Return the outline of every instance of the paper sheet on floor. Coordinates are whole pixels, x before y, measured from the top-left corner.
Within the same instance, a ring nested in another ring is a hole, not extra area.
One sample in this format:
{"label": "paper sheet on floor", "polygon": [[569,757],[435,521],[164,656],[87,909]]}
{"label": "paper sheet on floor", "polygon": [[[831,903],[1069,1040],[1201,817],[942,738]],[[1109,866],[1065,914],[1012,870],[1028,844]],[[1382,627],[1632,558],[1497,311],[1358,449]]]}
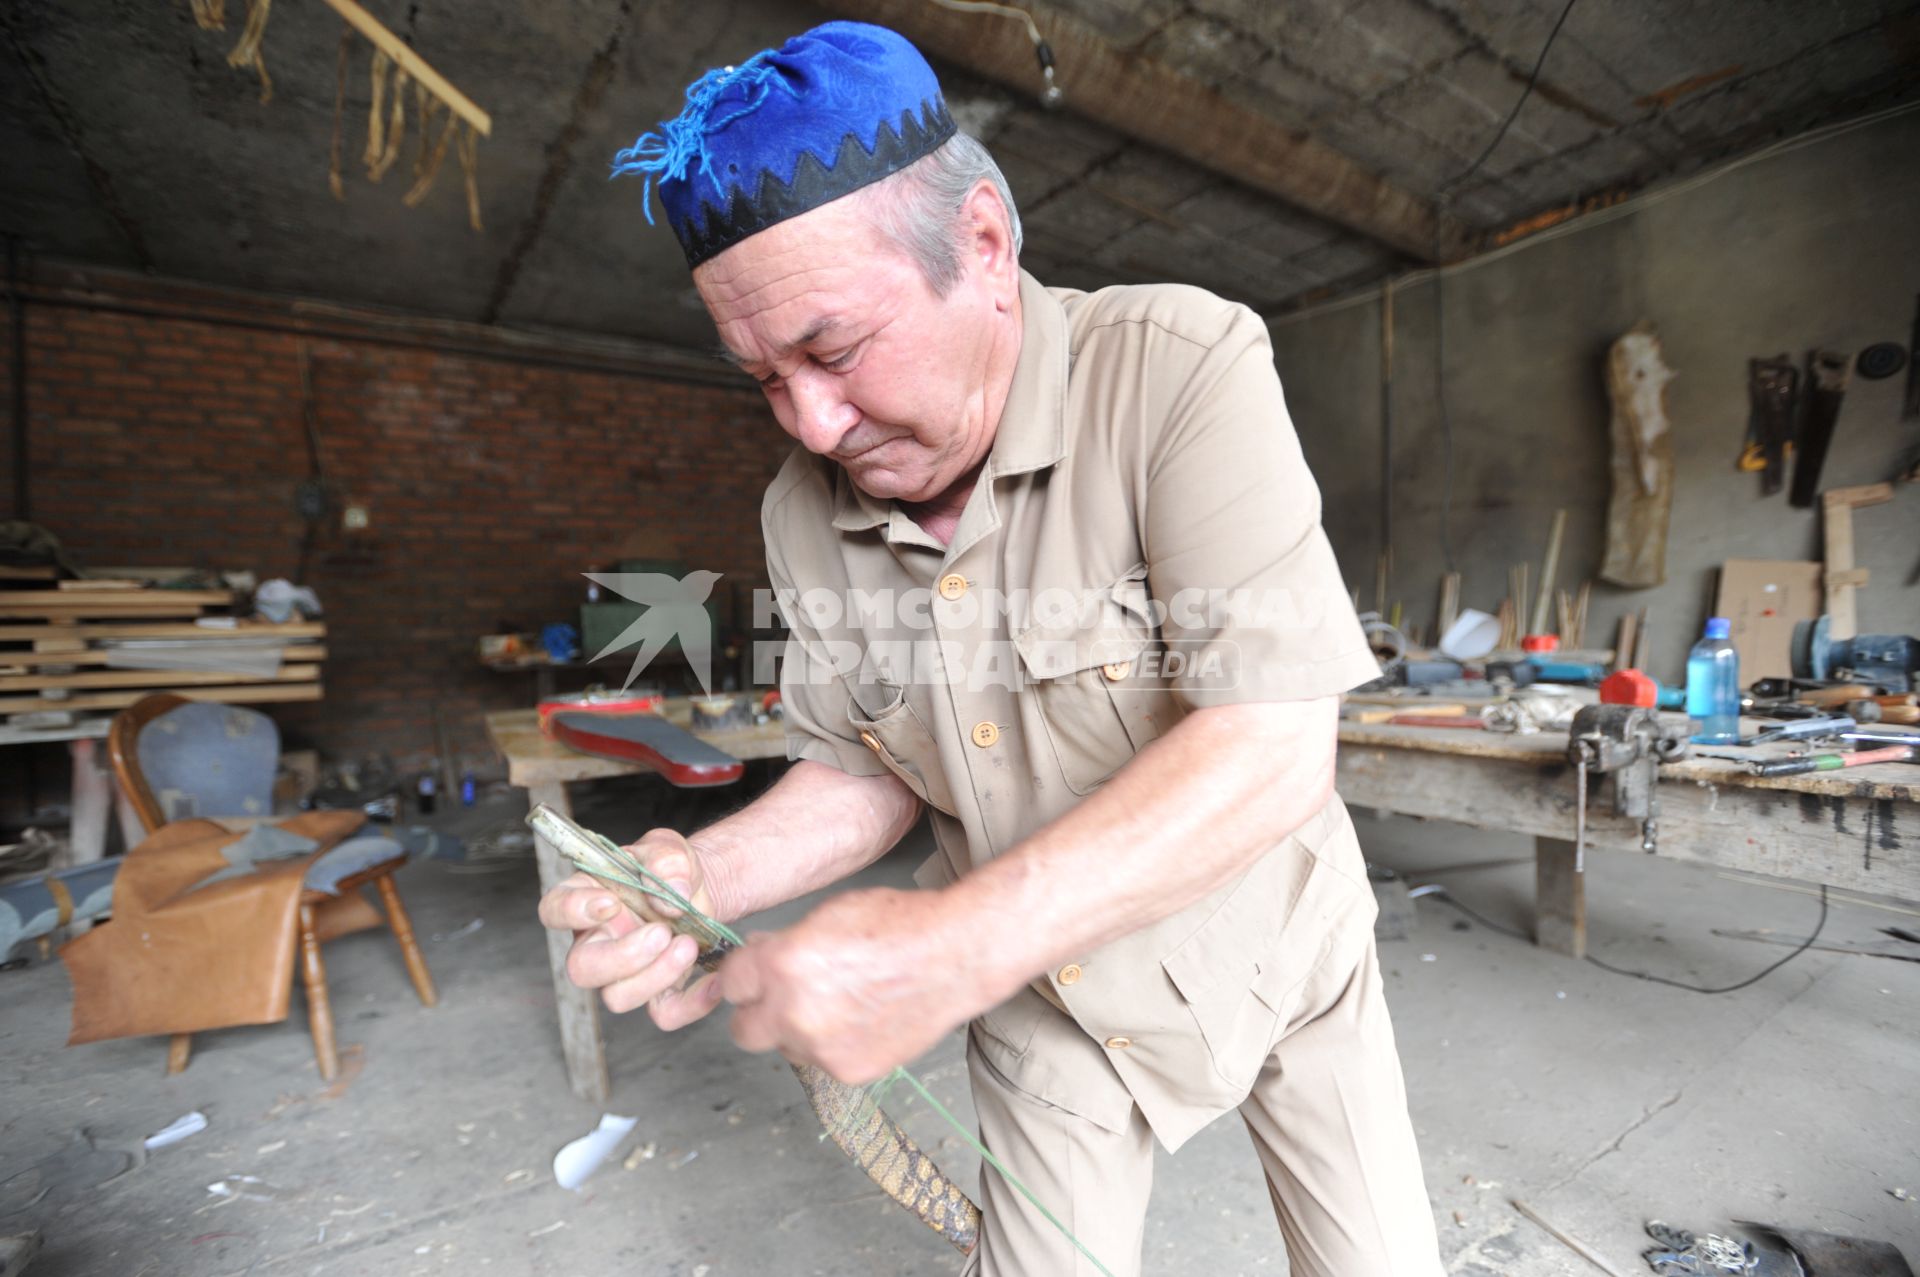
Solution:
{"label": "paper sheet on floor", "polygon": [[554,1158],[553,1171],[556,1182],[563,1188],[575,1191],[609,1157],[636,1124],[638,1118],[604,1114],[595,1130],[565,1145]]}

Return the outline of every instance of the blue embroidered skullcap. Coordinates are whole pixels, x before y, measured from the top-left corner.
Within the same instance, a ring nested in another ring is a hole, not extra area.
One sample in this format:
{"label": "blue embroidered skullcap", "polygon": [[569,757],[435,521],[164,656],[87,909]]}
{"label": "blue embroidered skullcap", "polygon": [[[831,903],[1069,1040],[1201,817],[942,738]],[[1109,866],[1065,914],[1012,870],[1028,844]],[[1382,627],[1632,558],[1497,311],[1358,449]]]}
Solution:
{"label": "blue embroidered skullcap", "polygon": [[643,176],[643,207],[653,223],[646,196],[656,183],[662,206],[692,268],[767,227],[811,210],[895,173],[941,146],[956,130],[931,67],[907,40],[887,28],[855,22],[828,22],[734,66],[710,70],[687,88],[684,111],[615,156],[613,174]]}

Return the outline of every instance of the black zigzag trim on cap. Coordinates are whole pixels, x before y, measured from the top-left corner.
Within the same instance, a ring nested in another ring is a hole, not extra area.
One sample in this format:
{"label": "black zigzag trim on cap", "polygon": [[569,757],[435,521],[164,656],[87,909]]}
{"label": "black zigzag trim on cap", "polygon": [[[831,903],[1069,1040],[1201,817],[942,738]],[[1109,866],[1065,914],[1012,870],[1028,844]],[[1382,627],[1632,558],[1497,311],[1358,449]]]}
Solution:
{"label": "black zigzag trim on cap", "polygon": [[837,157],[831,167],[823,165],[811,150],[802,150],[790,185],[771,173],[762,173],[758,194],[750,198],[744,186],[736,187],[725,214],[704,200],[698,215],[676,229],[690,269],[754,234],[881,180],[934,151],[952,137],[957,128],[943,100],[937,97],[922,103],[919,113],[903,110],[897,131],[889,121],[879,126],[874,147],[870,153],[853,130],[844,135]]}

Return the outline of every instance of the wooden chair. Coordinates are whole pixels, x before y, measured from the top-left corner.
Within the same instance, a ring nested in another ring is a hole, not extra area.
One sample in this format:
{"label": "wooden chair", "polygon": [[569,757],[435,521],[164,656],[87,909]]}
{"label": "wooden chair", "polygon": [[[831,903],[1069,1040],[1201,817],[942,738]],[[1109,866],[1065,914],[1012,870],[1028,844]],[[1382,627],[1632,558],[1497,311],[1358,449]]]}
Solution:
{"label": "wooden chair", "polygon": [[[330,904],[343,900],[368,883],[377,889],[415,989],[423,1005],[430,1007],[437,1003],[437,993],[392,875],[405,864],[404,854],[341,879],[334,894],[312,889],[304,890],[298,912],[301,967],[317,1064],[322,1080],[334,1080],[339,1068],[331,1008],[320,949],[322,928],[315,920]],[[148,782],[140,760],[139,741],[143,730],[156,720],[192,701],[176,695],[156,692],[117,714],[109,727],[108,750],[111,765],[124,795],[149,835],[168,821],[167,813]],[[191,1050],[191,1033],[173,1035],[168,1053],[167,1074],[177,1074],[186,1068]],[[222,706],[223,710],[262,719],[273,734],[273,754],[277,763],[278,733],[266,715],[237,706]],[[196,812],[200,815],[237,815],[242,813]]]}

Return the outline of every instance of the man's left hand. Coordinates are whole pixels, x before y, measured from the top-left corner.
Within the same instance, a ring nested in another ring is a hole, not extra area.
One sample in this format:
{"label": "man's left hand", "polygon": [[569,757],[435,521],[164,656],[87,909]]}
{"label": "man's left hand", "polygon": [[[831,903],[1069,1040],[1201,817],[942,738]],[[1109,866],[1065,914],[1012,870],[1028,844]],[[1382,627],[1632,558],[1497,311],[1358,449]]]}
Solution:
{"label": "man's left hand", "polygon": [[958,929],[946,914],[940,893],[871,889],[848,893],[825,903],[787,931],[755,935],[720,967],[721,994],[737,1008],[731,1027],[736,1043],[748,1051],[777,1050],[794,1062],[817,1065],[842,1082],[858,1086],[878,1079],[930,1049],[942,1036],[1006,995],[983,987],[968,972],[979,968],[949,938]]}

